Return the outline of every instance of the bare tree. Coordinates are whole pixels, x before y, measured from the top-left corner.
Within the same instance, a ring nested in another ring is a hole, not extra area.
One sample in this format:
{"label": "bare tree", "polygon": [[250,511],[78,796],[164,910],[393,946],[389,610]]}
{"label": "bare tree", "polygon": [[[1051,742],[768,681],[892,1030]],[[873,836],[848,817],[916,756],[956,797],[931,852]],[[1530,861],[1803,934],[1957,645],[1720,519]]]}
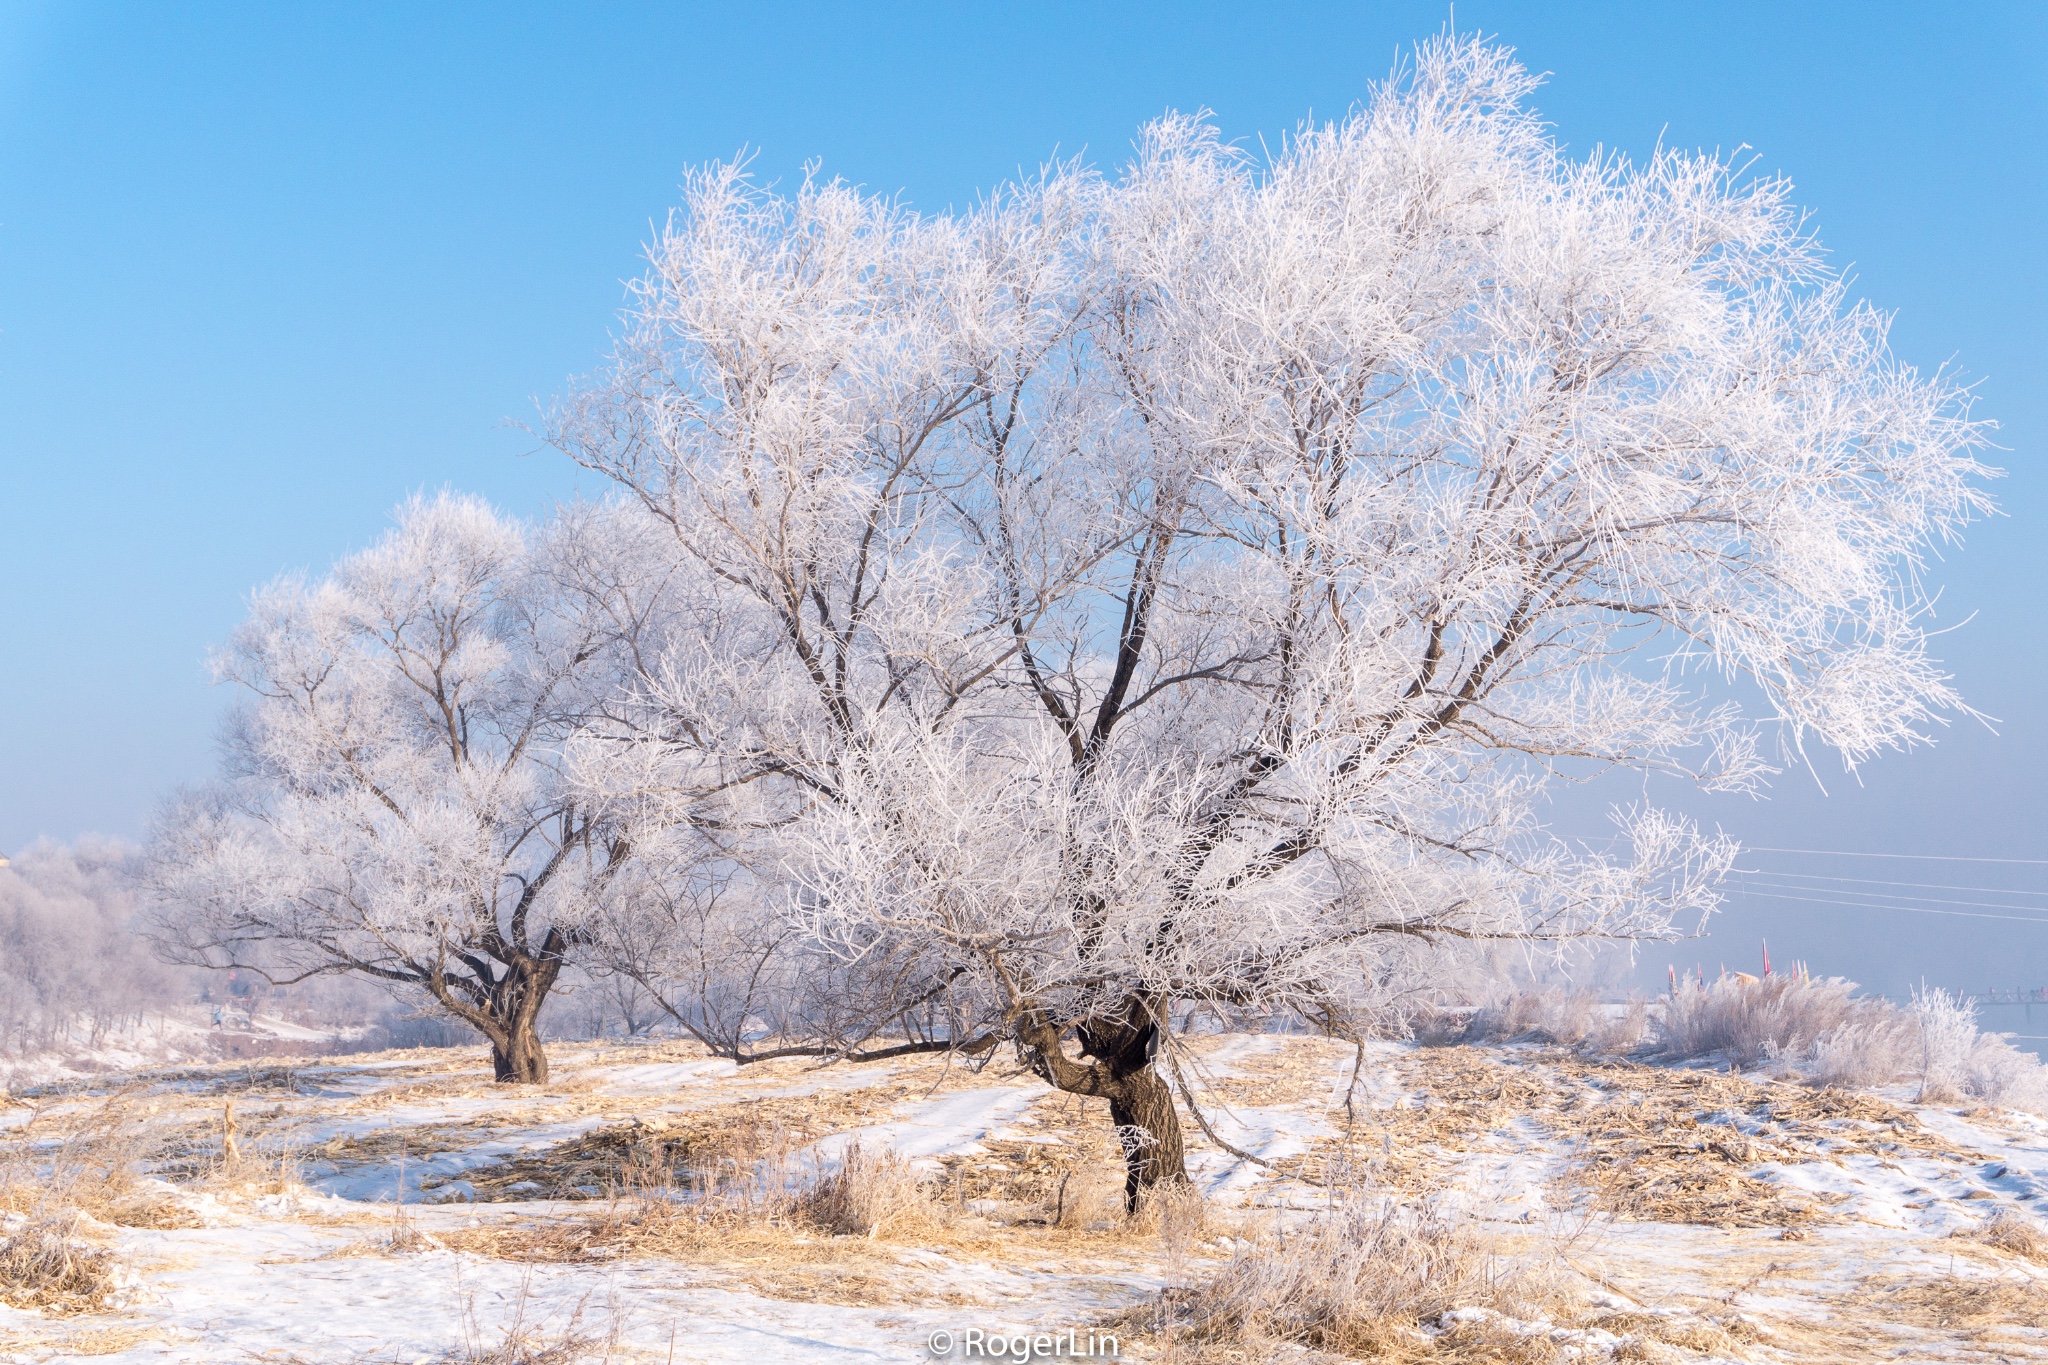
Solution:
{"label": "bare tree", "polygon": [[1255,164],[1194,118],[1155,122],[1119,179],[1060,165],[962,215],[922,219],[833,183],[772,196],[731,166],[703,172],[658,244],[615,368],[557,411],[552,438],[578,461],[617,480],[666,536],[667,639],[576,750],[585,782],[717,831],[766,883],[793,885],[788,922],[850,963],[880,952],[918,962],[1060,1089],[1105,1098],[1126,1148],[1130,1194],[1183,1173],[1179,1119],[1157,1059],[1174,1002],[1290,1010],[1338,1021],[1442,941],[1660,937],[1709,910],[1733,847],[1655,809],[1620,810],[1611,846],[1571,846],[1543,834],[1533,811],[1550,781],[1618,766],[1684,775],[1713,790],[1752,790],[1780,759],[1832,747],[1850,764],[1917,741],[1959,701],[1927,649],[1921,554],[1984,506],[1964,390],[1892,359],[1882,316],[1848,301],[1778,181],[1746,181],[1711,156],[1568,162],[1523,103],[1534,83],[1501,48],[1448,37],[1430,43],[1359,112]]}
{"label": "bare tree", "polygon": [[282,579],[254,595],[251,615],[215,668],[249,694],[228,730],[224,781],[175,803],[161,819],[150,858],[162,941],[178,961],[246,968],[282,979],[352,972],[425,997],[488,1037],[499,1081],[545,1081],[548,1067],[535,1024],[605,884],[631,856],[628,832],[612,815],[580,799],[558,765],[558,743],[588,703],[603,645],[573,613],[557,610],[547,536],[531,536],[474,499],[448,496],[408,503],[381,544],[345,559],[324,582]]}

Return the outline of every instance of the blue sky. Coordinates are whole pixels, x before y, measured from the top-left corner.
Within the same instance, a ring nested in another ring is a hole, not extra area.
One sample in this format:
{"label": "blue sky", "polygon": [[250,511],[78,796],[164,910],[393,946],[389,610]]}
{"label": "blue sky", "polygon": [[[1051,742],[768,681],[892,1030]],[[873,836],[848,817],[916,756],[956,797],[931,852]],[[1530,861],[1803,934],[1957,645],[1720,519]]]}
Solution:
{"label": "blue sky", "polygon": [[[530,514],[578,491],[578,476],[515,425],[599,357],[642,244],[687,166],[752,147],[763,175],[791,179],[812,156],[842,177],[938,210],[1058,150],[1116,162],[1141,121],[1167,108],[1211,107],[1228,135],[1252,141],[1349,107],[1405,46],[1445,24],[1445,5],[131,5],[0,3],[0,850],[92,830],[137,836],[164,791],[208,774],[221,695],[204,684],[203,655],[236,623],[246,590],[287,568],[317,568],[375,536],[406,492],[452,484]],[[2005,722],[1872,767],[1861,783],[1784,777],[1773,800],[1694,806],[1754,844],[1785,848],[2048,859],[2044,489],[2038,452],[2047,429],[2048,6],[1464,3],[1456,23],[1499,37],[1552,79],[1536,102],[1571,148],[1753,147],[1759,169],[1785,172],[1860,293],[1899,313],[1894,345],[1907,359],[1981,375],[1982,412],[2001,421],[2004,519],[1985,524],[1941,572],[1943,622],[1972,620],[1942,645],[1970,699]],[[2048,926],[1752,898],[1733,905],[1710,941],[1644,960],[1747,964],[1767,932],[1775,950],[1895,993],[1918,978],[1964,986],[2048,985]],[[2048,864],[1898,863],[1774,853],[1750,865],[1905,881],[2048,889]]]}

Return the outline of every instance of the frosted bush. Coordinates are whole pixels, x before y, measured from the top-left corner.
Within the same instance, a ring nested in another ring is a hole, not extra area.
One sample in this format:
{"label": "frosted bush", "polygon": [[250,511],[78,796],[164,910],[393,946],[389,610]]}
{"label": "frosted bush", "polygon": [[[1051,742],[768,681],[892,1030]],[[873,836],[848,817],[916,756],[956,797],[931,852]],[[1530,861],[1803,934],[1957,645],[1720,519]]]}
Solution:
{"label": "frosted bush", "polygon": [[1802,1069],[1814,1084],[1842,1088],[1863,1088],[1896,1082],[1916,1075],[1920,1065],[1920,1034],[1914,1018],[1884,1000],[1858,1001],[1859,1009],[1853,1018],[1816,1036],[1804,1060]]}
{"label": "frosted bush", "polygon": [[1994,1106],[2048,1115],[2048,1067],[2035,1057],[2014,1047],[2003,1035],[1981,1034],[1976,1038],[1967,1060],[1963,1081],[1966,1092]]}
{"label": "frosted bush", "polygon": [[1855,997],[1855,984],[1838,978],[1733,976],[1708,984],[1685,984],[1659,1005],[1654,1022],[1658,1043],[1667,1056],[1683,1059],[1723,1052],[1742,1066],[1777,1060],[1816,1085],[1855,1089],[1918,1080],[1922,1102],[1943,1103],[1966,1095],[1997,1106],[2048,1114],[2048,1067],[1999,1036],[1979,1034],[1973,1004],[1942,988],[1924,988],[1903,1008],[1885,999]]}
{"label": "frosted bush", "polygon": [[1938,1102],[1956,1097],[1963,1091],[1972,1051],[1978,1037],[1975,1006],[1940,988],[1924,988],[1913,996],[1911,1011],[1919,1025],[1921,1049],[1920,1097],[1923,1102]]}
{"label": "frosted bush", "polygon": [[1436,1029],[1436,1041],[1487,1042],[1523,1038],[1585,1048],[1597,1052],[1626,1052],[1640,1043],[1648,1032],[1647,1006],[1639,1000],[1629,1002],[1617,1011],[1601,1001],[1591,990],[1519,990],[1479,1009],[1454,1037]]}
{"label": "frosted bush", "polygon": [[1751,1066],[1771,1058],[1804,1056],[1821,1036],[1855,1019],[1861,1003],[1853,999],[1855,984],[1839,978],[1817,979],[1801,975],[1758,978],[1733,976],[1705,985],[1685,984],[1664,1001],[1656,1020],[1657,1041],[1666,1054],[1683,1059],[1723,1051],[1740,1065]]}

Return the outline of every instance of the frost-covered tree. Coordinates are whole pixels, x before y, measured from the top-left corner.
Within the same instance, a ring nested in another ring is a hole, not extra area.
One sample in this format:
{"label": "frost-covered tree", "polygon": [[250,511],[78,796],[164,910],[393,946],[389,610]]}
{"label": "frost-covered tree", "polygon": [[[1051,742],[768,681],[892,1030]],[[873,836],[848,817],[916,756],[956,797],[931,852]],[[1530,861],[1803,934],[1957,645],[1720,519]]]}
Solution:
{"label": "frost-covered tree", "polygon": [[120,1026],[139,1024],[146,1013],[166,1010],[177,1000],[180,983],[155,960],[134,932],[136,901],[131,878],[138,851],[131,845],[89,837],[67,847],[44,839],[0,862],[0,1055],[99,1047]]}
{"label": "frost-covered tree", "polygon": [[166,810],[150,851],[161,939],[181,961],[253,969],[278,980],[347,972],[379,981],[465,1021],[489,1039],[499,1081],[545,1081],[548,1065],[535,1027],[541,1010],[607,883],[631,857],[629,831],[614,815],[581,799],[560,768],[559,745],[600,684],[606,634],[563,605],[548,535],[533,535],[474,499],[447,496],[407,503],[380,544],[344,559],[324,581],[285,578],[254,594],[250,617],[215,663],[217,674],[246,692],[227,732],[224,779]]}
{"label": "frost-covered tree", "polygon": [[960,1040],[1007,1036],[1054,1086],[1107,1100],[1129,1160],[1130,1192],[1183,1171],[1179,1124],[1158,1056],[1175,1003],[1296,1011],[1329,1021],[1398,989],[1438,943],[1661,936],[1710,910],[1732,847],[1654,809],[1618,811],[1618,839],[1597,849],[1547,838],[1532,812],[1553,779],[1615,767],[1683,774],[1714,790],[1750,790],[1779,762],[1831,748],[1850,764],[1917,741],[1959,701],[1927,649],[1921,555],[1983,506],[1964,391],[1892,359],[1883,316],[1848,300],[1778,180],[1746,180],[1711,156],[1567,160],[1523,103],[1534,82],[1497,46],[1442,38],[1346,121],[1307,129],[1261,164],[1188,117],[1155,122],[1119,177],[1059,165],[961,215],[921,218],[832,182],[772,195],[729,166],[702,172],[656,246],[614,368],[557,412],[555,441],[619,483],[666,535],[667,642],[575,751],[583,780],[722,832],[766,881],[790,883],[789,920],[844,960],[908,963],[959,1000]]}

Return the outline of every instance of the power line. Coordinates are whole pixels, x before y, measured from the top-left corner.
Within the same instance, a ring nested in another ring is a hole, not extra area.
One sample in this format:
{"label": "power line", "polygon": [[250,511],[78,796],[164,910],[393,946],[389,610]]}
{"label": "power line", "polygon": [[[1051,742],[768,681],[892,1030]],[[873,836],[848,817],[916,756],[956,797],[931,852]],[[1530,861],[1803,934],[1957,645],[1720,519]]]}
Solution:
{"label": "power line", "polygon": [[[1966,906],[1985,909],[2034,909],[2048,911],[2048,906],[2031,906],[1942,898],[1912,897],[1879,892],[1856,892],[1844,891],[1840,894],[1856,894],[1882,901],[1908,901],[1921,904]],[[1828,887],[1813,887],[1795,883],[1769,882],[1737,883],[1737,884],[1769,886],[1779,890],[1814,891],[1835,890]]]}
{"label": "power line", "polygon": [[1957,855],[1925,855],[1769,847],[1744,844],[1744,852],[1764,852],[1827,856],[2006,864],[2048,866],[2048,859],[1992,858]]}
{"label": "power line", "polygon": [[2048,890],[2012,890],[1971,885],[1939,884],[1809,874],[1771,869],[1731,869],[1736,875],[1767,875],[1806,881],[1844,882],[1857,884],[1965,891],[2014,896],[2048,897]]}
{"label": "power line", "polygon": [[2005,920],[2048,926],[2048,918],[1993,914],[1963,910],[1943,910],[1914,905],[1889,905],[1858,901],[1836,900],[1735,887],[1735,893],[1755,897],[1804,902],[1870,910],[1889,910],[1936,915]]}

